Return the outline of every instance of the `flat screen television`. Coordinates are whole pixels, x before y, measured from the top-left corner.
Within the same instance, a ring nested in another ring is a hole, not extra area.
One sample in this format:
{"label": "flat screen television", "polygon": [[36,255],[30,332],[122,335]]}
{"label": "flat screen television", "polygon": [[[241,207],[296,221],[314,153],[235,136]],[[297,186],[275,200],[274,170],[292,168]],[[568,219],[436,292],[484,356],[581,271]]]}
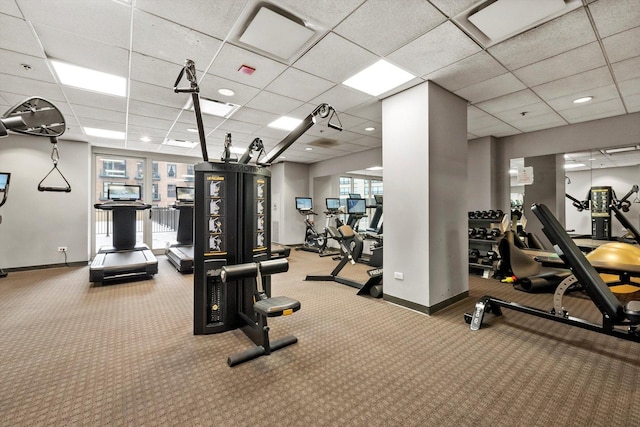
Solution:
{"label": "flat screen television", "polygon": [[340,207],[340,199],[338,198],[326,198],[326,207],[328,211],[334,211],[339,209]]}
{"label": "flat screen television", "polygon": [[347,198],[347,214],[366,214],[366,200],[361,198]]}
{"label": "flat screen television", "polygon": [[312,209],[312,198],[308,197],[296,197],[295,199],[296,209],[300,211],[308,211]]}
{"label": "flat screen television", "polygon": [[141,200],[141,185],[117,184],[108,184],[108,199],[116,201],[136,201]]}
{"label": "flat screen television", "polygon": [[193,187],[176,187],[176,197],[177,201],[182,202],[193,202],[194,200],[195,192],[195,188]]}
{"label": "flat screen television", "polygon": [[6,192],[10,179],[10,173],[0,173],[0,192]]}

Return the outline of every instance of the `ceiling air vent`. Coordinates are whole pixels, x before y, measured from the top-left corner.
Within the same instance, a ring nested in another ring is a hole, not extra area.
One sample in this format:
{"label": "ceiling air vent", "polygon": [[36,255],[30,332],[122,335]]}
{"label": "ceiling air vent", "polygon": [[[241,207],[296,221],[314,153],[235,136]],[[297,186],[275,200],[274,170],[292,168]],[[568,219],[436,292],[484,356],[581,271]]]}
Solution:
{"label": "ceiling air vent", "polygon": [[549,21],[581,6],[582,0],[482,0],[477,2],[471,7],[460,14],[452,18],[463,30],[478,42],[485,47],[489,47]]}
{"label": "ceiling air vent", "polygon": [[324,139],[319,139],[311,142],[306,145],[308,145],[316,147],[325,148],[329,148],[334,147],[340,143],[336,140],[323,138]]}

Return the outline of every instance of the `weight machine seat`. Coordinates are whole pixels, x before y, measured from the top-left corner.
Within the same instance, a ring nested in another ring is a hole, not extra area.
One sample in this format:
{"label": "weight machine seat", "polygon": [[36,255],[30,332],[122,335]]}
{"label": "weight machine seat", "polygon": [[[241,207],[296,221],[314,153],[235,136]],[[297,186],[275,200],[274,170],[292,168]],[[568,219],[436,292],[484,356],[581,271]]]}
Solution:
{"label": "weight machine seat", "polygon": [[340,226],[338,229],[339,234],[341,235],[343,239],[347,239],[351,238],[355,236],[355,232],[351,226],[345,224],[345,225]]}
{"label": "weight machine seat", "polygon": [[267,317],[276,317],[285,315],[289,315],[299,310],[301,306],[300,302],[291,298],[281,296],[273,297],[260,300],[254,304],[254,311],[257,313]]}

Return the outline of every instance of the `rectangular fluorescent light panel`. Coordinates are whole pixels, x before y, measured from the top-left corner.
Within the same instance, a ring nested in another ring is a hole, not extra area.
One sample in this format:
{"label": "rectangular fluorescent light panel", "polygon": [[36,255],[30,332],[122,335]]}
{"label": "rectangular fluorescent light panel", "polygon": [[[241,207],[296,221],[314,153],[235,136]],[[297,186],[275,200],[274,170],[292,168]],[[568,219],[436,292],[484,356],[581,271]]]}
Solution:
{"label": "rectangular fluorescent light panel", "polygon": [[586,165],[582,163],[567,163],[569,164],[565,164],[564,167],[566,169],[571,169],[583,167],[586,167]]}
{"label": "rectangular fluorescent light panel", "polygon": [[302,120],[289,117],[283,116],[267,125],[269,127],[289,131],[295,129],[302,121]]}
{"label": "rectangular fluorescent light panel", "polygon": [[[240,108],[240,105],[229,103],[219,101],[202,97],[200,97],[200,108],[202,113],[211,115],[219,117],[228,118]],[[190,98],[183,108],[184,109],[194,110],[192,98]]]}
{"label": "rectangular fluorescent light panel", "polygon": [[283,59],[289,59],[305,45],[316,32],[304,26],[304,21],[296,22],[265,7],[262,7],[249,24],[238,41],[254,47]]}
{"label": "rectangular fluorescent light panel", "polygon": [[83,129],[88,136],[92,136],[97,137],[110,139],[123,140],[125,139],[125,134],[124,132],[108,130],[101,129],[97,128],[85,127]]}
{"label": "rectangular fluorescent light panel", "polygon": [[82,89],[116,96],[125,97],[127,88],[127,80],[122,77],[65,63],[55,60],[50,60],[59,79],[62,84]]}
{"label": "rectangular fluorescent light panel", "polygon": [[377,96],[395,88],[415,78],[415,76],[384,60],[379,61],[346,80],[342,84],[373,96]]}
{"label": "rectangular fluorescent light panel", "polygon": [[190,149],[194,147],[199,144],[197,142],[193,142],[184,140],[165,139],[162,145],[176,146],[174,147],[188,148]]}
{"label": "rectangular fluorescent light panel", "polygon": [[629,146],[631,147],[623,147],[610,149],[606,149],[604,150],[606,154],[611,154],[623,152],[635,151],[637,147],[633,146]]}
{"label": "rectangular fluorescent light panel", "polygon": [[517,34],[531,25],[565,8],[565,0],[498,0],[474,14],[469,16],[467,19],[488,37],[492,40],[504,38]]}

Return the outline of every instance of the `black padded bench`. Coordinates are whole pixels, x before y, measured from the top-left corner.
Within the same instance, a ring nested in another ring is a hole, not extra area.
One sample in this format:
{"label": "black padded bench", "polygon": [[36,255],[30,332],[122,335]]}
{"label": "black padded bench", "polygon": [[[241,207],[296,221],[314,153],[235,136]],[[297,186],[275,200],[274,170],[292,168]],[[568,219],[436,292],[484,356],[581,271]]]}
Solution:
{"label": "black padded bench", "polygon": [[[502,315],[501,308],[505,308],[613,336],[633,341],[640,342],[640,337],[637,328],[640,323],[640,301],[630,301],[627,305],[623,306],[582,253],[558,221],[544,204],[533,204],[532,210],[544,227],[543,231],[553,245],[556,252],[573,273],[571,277],[562,282],[568,286],[559,285],[558,289],[566,290],[572,282],[578,282],[602,314],[602,324],[595,324],[569,315],[556,307],[551,312],[503,300],[489,296],[483,296],[476,304],[473,314],[465,314],[465,319],[472,330],[480,330],[485,312],[489,312],[497,316]],[[554,300],[562,297],[557,289]]]}

